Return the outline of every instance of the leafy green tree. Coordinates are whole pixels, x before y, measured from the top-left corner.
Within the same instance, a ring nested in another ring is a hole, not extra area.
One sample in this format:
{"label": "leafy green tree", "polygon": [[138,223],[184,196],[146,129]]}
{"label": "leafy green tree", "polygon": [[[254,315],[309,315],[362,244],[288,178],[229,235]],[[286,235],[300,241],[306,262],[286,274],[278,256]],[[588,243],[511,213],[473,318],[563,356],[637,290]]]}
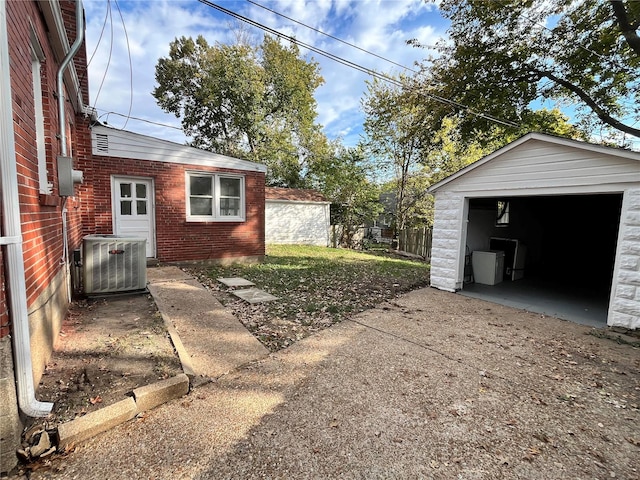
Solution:
{"label": "leafy green tree", "polygon": [[[598,127],[640,137],[640,129],[636,125],[640,115],[640,38],[637,33],[640,23],[640,2],[631,0],[559,0],[550,2],[545,0],[442,0],[439,4],[440,13],[451,21],[447,39],[437,44],[437,54],[423,62],[423,72],[414,87],[430,105],[432,121],[437,125],[444,117],[460,117],[460,131],[467,136],[489,131],[496,124],[488,116],[504,120],[509,124],[524,125],[532,111],[532,102],[545,100],[556,102],[558,106],[573,107],[584,128],[590,130]],[[434,100],[435,96],[455,101],[455,104]]]}
{"label": "leafy green tree", "polygon": [[350,248],[355,247],[354,237],[359,228],[367,221],[374,221],[382,210],[382,206],[379,201],[379,187],[368,178],[370,168],[360,147],[352,148],[345,148],[333,143],[334,152],[313,163],[308,176],[309,181],[311,186],[321,191],[332,203],[334,221],[341,226],[339,243]]}
{"label": "leafy green tree", "polygon": [[408,194],[412,177],[425,173],[420,164],[422,159],[421,142],[424,133],[420,131],[421,105],[415,102],[396,84],[385,83],[376,79],[368,84],[368,90],[362,102],[362,107],[365,115],[364,130],[366,137],[365,145],[369,153],[376,159],[377,165],[387,176],[391,176],[395,198],[395,230],[402,230],[407,226],[412,204],[415,199]]}
{"label": "leafy green tree", "polygon": [[161,108],[181,118],[183,131],[192,138],[191,145],[218,153],[265,163],[269,167],[268,184],[280,186],[299,187],[304,185],[304,172],[311,160],[326,153],[327,142],[320,126],[315,123],[317,115],[314,92],[323,82],[317,62],[301,59],[297,45],[284,46],[277,40],[265,35],[261,45],[253,46],[239,38],[238,44],[230,45],[220,44],[210,45],[201,35],[194,39],[185,37],[177,38],[171,43],[168,57],[160,58],[156,66],[156,87],[153,94]]}

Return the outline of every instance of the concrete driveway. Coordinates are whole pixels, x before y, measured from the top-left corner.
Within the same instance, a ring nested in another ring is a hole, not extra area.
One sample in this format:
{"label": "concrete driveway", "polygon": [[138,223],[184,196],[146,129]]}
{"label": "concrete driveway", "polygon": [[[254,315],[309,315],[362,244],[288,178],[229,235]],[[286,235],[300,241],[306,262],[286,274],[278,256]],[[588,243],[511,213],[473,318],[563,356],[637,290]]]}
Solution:
{"label": "concrete driveway", "polygon": [[504,478],[640,478],[640,351],[632,346],[596,336],[604,333],[579,325],[433,289],[422,289],[359,315],[257,362],[252,362],[211,383],[197,387],[188,396],[168,404],[85,443],[63,460],[56,460],[50,469],[35,471],[31,478],[225,479],[230,478],[442,478],[485,479]]}

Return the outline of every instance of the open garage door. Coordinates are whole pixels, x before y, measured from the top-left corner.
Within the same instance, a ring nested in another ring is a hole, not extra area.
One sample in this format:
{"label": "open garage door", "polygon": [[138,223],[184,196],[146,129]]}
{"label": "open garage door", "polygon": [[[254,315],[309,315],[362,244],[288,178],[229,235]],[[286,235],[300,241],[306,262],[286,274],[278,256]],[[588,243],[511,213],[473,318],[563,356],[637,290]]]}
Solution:
{"label": "open garage door", "polygon": [[[606,325],[607,314],[617,243],[623,194],[593,194],[584,195],[540,196],[500,198],[473,198],[469,200],[469,208],[466,244],[470,256],[467,261],[469,265],[462,293],[562,318],[600,326]],[[472,267],[473,252],[484,252],[493,250],[507,250],[503,265],[499,265],[503,280],[493,285],[477,282]],[[518,247],[520,259],[516,261],[513,249]],[[517,275],[512,272],[515,267]]]}

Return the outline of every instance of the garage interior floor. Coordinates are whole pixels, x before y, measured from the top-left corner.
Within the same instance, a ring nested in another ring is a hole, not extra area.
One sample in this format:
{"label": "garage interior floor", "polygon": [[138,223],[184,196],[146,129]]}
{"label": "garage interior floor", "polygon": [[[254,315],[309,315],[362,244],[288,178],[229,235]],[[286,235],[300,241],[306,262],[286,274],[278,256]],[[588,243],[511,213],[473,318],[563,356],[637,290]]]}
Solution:
{"label": "garage interior floor", "polygon": [[524,278],[516,281],[505,281],[492,286],[474,283],[465,285],[458,293],[467,296],[485,300],[499,304],[542,314],[598,328],[606,327],[609,296],[602,292],[595,294],[585,289],[562,287],[547,282]]}

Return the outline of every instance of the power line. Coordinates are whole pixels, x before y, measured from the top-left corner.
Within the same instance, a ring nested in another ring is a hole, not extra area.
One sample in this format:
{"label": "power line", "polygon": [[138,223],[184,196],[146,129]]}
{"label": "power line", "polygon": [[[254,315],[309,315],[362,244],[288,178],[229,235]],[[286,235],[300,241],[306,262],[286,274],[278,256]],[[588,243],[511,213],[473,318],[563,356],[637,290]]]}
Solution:
{"label": "power line", "polygon": [[[266,32],[300,46],[324,57],[373,77],[393,84],[400,87],[406,87],[402,82],[390,76],[380,73],[334,54],[308,44],[249,18],[207,0],[198,0],[202,3],[238,20],[260,29]],[[520,127],[514,122],[500,119],[491,115],[474,111],[469,107],[453,100],[448,99],[441,96],[420,91],[416,91],[417,94],[437,101],[441,103],[461,109],[472,115],[497,123],[510,127]]]}
{"label": "power line", "polygon": [[146,123],[169,128],[175,129],[181,131],[183,131],[181,127],[178,127],[171,125],[149,120],[147,119],[136,117],[129,114],[131,113],[125,114],[113,111],[106,111],[100,115],[99,119],[106,116],[108,118],[109,115],[114,115]]}
{"label": "power line", "polygon": [[128,114],[127,119],[122,127],[123,131],[127,126],[132,109],[133,105],[133,70],[131,52],[129,38],[123,16],[117,0],[114,0],[117,9],[121,20],[126,42],[129,63],[130,75],[130,96]]}
{"label": "power line", "polygon": [[112,16],[111,3],[109,0],[107,3],[107,11],[110,23],[110,43],[108,59],[104,74],[103,76],[94,101],[94,105],[97,105],[98,100],[108,72],[111,61],[113,50],[114,39],[113,32],[113,23]]}
{"label": "power line", "polygon": [[408,67],[370,51],[332,35],[316,28],[271,9],[252,0],[246,0],[247,2],[256,6],[295,23],[316,32],[341,43],[380,59],[414,73],[418,73],[418,71]]}

